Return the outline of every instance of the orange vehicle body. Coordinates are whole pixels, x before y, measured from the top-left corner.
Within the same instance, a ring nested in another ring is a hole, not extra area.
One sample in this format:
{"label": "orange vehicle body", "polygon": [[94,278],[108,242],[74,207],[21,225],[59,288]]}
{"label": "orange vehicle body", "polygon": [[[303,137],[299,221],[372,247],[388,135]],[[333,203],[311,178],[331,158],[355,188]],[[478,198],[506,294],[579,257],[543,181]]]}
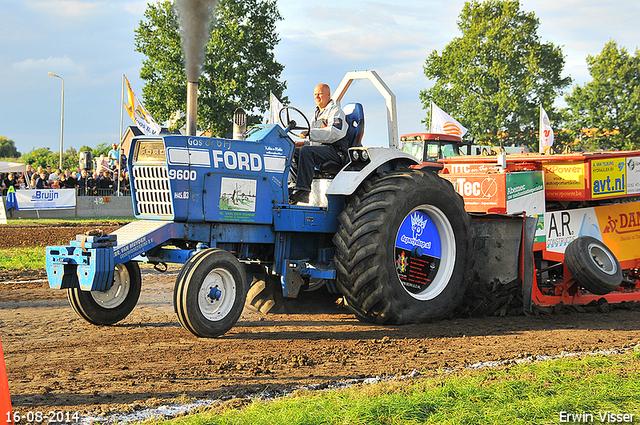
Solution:
{"label": "orange vehicle body", "polygon": [[[536,217],[537,221],[533,250],[534,263],[533,280],[528,288],[523,278],[524,294],[530,293],[532,304],[543,306],[562,304],[585,305],[595,301],[614,303],[640,301],[640,175],[640,151],[617,151],[613,152],[586,152],[554,155],[536,154],[511,154],[495,156],[477,156],[457,155],[438,159],[440,176],[451,181],[458,192],[465,200],[465,207],[469,213],[479,213],[474,220],[490,213]],[[623,282],[617,289],[605,295],[595,295],[581,287],[569,271],[564,261],[564,250],[574,239],[585,235],[594,237],[606,245],[615,255],[623,272]],[[523,232],[518,265],[520,277],[526,273],[524,260],[526,256]],[[424,132],[420,138],[427,143],[434,136]]]}

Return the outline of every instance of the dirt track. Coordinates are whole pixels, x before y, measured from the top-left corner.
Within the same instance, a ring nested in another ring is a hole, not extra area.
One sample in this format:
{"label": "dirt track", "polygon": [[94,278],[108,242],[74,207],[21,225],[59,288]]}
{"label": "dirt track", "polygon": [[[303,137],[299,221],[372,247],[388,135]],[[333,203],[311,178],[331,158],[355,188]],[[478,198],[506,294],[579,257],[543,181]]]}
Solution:
{"label": "dirt track", "polygon": [[[135,310],[126,320],[113,327],[95,327],[76,316],[67,302],[65,292],[50,290],[45,282],[0,285],[0,317],[1,333],[14,409],[22,411],[109,412],[128,410],[134,402],[153,404],[160,400],[183,395],[199,398],[214,398],[252,394],[269,389],[290,389],[304,383],[326,383],[338,380],[404,373],[417,369],[425,372],[484,361],[506,360],[537,355],[554,355],[565,351],[576,352],[623,347],[640,341],[640,311],[617,309],[604,313],[566,313],[548,315],[454,319],[431,324],[396,327],[373,326],[361,323],[344,310],[329,305],[327,313],[300,315],[265,315],[245,311],[236,327],[222,338],[210,340],[196,338],[180,327],[171,304],[175,275],[144,275],[141,298]],[[0,270],[0,281],[9,280]]]}

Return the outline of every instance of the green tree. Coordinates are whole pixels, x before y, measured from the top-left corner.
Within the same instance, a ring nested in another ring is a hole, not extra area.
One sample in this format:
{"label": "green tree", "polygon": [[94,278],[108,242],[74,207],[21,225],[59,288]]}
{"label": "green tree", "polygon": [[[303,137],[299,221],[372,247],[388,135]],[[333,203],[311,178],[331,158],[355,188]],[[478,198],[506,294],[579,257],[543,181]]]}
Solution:
{"label": "green tree", "polygon": [[106,157],[108,153],[111,148],[111,144],[108,142],[102,142],[104,143],[99,143],[95,148],[91,149],[89,149],[92,153],[92,158],[98,158],[102,153]]}
{"label": "green tree", "polygon": [[18,152],[14,141],[4,136],[0,136],[0,158],[18,158],[22,155]]}
{"label": "green tree", "polygon": [[[71,172],[76,171],[79,164],[79,156],[78,152],[75,148],[71,147],[67,151],[63,153],[63,171],[68,168]],[[59,164],[59,160],[58,162],[56,169]]]}
{"label": "green tree", "polygon": [[552,108],[553,99],[571,82],[570,76],[563,78],[564,58],[560,48],[548,42],[542,43],[537,33],[539,22],[534,13],[521,11],[520,1],[489,0],[484,2],[474,1],[466,2],[459,17],[458,26],[462,34],[447,45],[439,55],[436,50],[427,58],[424,70],[427,77],[436,81],[432,88],[421,91],[420,97],[429,116],[431,100],[461,122],[478,141],[511,144],[525,144],[531,147],[538,147],[539,107],[541,103],[551,119],[557,115]]}
{"label": "green tree", "polygon": [[619,47],[615,41],[609,41],[599,55],[587,57],[588,69],[593,80],[581,86],[575,86],[572,93],[566,97],[568,108],[570,127],[581,141],[581,147],[589,150],[602,149],[622,149],[627,150],[640,148],[640,51],[636,49],[635,56],[630,55],[624,47]]}
{"label": "green tree", "polygon": [[[214,135],[224,136],[231,132],[233,111],[240,107],[248,112],[248,125],[260,122],[263,113],[269,108],[269,91],[281,98],[287,83],[278,81],[284,66],[276,61],[273,50],[279,41],[275,28],[276,22],[282,19],[274,0],[220,0],[218,5],[199,80],[198,127],[202,129],[210,129]],[[146,83],[143,89],[144,104],[157,121],[161,122],[169,119],[176,110],[186,111],[186,76],[177,16],[173,2],[165,1],[147,5],[145,19],[135,31],[135,49],[148,57],[143,62],[140,76]],[[185,118],[178,120],[178,125],[185,124]]]}
{"label": "green tree", "polygon": [[38,166],[45,168],[49,165],[54,169],[58,167],[59,163],[59,153],[52,153],[48,147],[44,148],[32,149],[32,150],[24,154],[20,157],[20,161],[25,164],[31,164],[36,170]]}

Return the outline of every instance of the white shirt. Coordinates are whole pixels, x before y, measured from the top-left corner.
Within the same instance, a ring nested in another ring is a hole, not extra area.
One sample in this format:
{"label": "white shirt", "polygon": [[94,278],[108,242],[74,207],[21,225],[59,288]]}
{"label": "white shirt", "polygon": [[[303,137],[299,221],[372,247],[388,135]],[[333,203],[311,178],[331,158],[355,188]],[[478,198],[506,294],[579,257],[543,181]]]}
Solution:
{"label": "white shirt", "polygon": [[315,113],[314,119],[311,123],[311,128],[309,132],[309,138],[311,142],[315,142],[323,144],[331,144],[343,138],[347,132],[347,126],[345,114],[342,109],[330,100],[326,107],[321,110],[317,107]]}

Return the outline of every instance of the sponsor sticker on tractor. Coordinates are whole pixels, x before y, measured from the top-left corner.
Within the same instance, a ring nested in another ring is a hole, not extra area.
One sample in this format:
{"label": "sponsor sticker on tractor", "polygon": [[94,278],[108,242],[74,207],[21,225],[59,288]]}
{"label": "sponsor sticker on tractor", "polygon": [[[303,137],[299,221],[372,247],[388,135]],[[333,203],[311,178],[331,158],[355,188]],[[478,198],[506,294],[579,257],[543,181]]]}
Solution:
{"label": "sponsor sticker on tractor", "polygon": [[398,231],[395,246],[396,268],[398,278],[407,290],[412,293],[419,293],[428,287],[437,273],[440,264],[441,252],[440,236],[437,228],[428,215],[421,211],[414,211],[405,218]]}
{"label": "sponsor sticker on tractor", "polygon": [[219,201],[219,205],[220,215],[226,219],[235,220],[244,220],[251,219],[255,216],[257,191],[257,181],[251,179],[223,178],[221,180],[221,187]]}

